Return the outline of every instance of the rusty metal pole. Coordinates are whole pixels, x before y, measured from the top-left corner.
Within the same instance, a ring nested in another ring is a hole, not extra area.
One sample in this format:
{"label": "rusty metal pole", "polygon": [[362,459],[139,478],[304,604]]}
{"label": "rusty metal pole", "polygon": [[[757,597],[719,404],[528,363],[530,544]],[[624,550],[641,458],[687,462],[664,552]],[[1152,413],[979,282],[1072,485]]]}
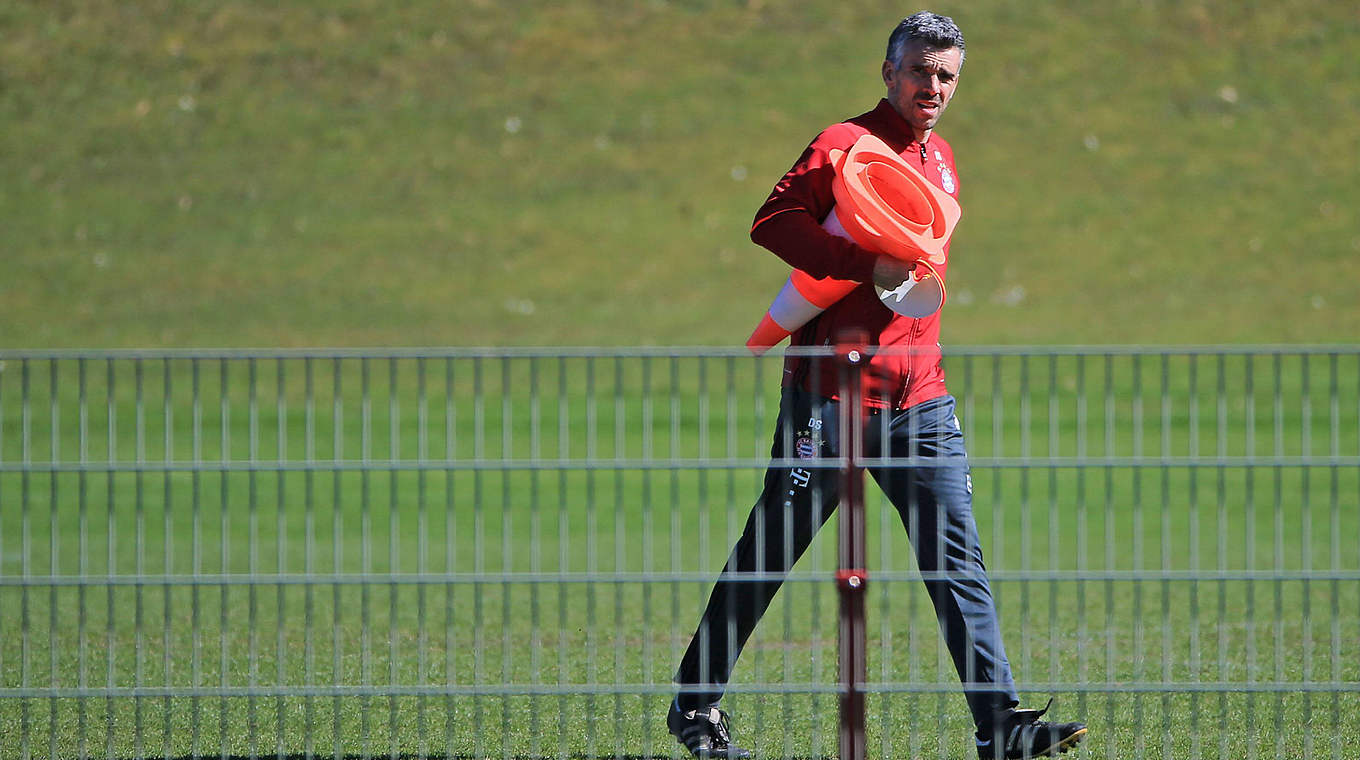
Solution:
{"label": "rusty metal pole", "polygon": [[862,376],[867,360],[862,333],[840,336],[836,351],[841,383],[839,433],[843,463],[841,467],[841,499],[838,522],[838,569],[836,577],[840,600],[839,643],[839,665],[841,685],[839,755],[842,760],[861,760],[865,759],[865,698],[863,690],[867,672],[866,653],[865,591],[867,583],[863,469],[860,463],[863,457],[864,408]]}

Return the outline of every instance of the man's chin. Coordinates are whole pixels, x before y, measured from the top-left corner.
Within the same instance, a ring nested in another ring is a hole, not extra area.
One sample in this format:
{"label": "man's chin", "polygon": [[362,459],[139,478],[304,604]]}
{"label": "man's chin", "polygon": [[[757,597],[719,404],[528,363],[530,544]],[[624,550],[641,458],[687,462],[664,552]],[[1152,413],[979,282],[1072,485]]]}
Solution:
{"label": "man's chin", "polygon": [[908,122],[913,129],[919,132],[929,131],[933,129],[939,118],[932,118],[930,119],[913,119]]}

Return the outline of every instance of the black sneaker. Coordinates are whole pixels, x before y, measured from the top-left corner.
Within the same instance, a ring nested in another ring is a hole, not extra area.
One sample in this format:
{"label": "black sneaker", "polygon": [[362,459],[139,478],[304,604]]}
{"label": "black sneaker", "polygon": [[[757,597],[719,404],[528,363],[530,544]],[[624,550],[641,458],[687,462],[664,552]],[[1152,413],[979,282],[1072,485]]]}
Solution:
{"label": "black sneaker", "polygon": [[1054,755],[1066,752],[1080,742],[1087,733],[1087,727],[1080,722],[1052,723],[1038,719],[1049,710],[1047,706],[1041,710],[1012,710],[997,725],[993,735],[984,739],[979,737],[977,747],[980,760],[1020,760]]}
{"label": "black sneaker", "polygon": [[697,758],[752,758],[752,753],[748,750],[732,745],[730,734],[730,720],[727,713],[715,707],[711,707],[682,712],[673,704],[668,712],[667,726],[671,734]]}

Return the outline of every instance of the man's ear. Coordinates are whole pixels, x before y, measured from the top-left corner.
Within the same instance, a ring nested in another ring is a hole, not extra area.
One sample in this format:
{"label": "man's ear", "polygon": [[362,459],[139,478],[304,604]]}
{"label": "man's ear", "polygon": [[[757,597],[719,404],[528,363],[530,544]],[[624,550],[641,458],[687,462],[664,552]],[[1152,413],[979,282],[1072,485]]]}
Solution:
{"label": "man's ear", "polygon": [[881,74],[885,85],[889,84],[891,77],[894,72],[896,67],[892,63],[891,61],[885,59],[882,65]]}

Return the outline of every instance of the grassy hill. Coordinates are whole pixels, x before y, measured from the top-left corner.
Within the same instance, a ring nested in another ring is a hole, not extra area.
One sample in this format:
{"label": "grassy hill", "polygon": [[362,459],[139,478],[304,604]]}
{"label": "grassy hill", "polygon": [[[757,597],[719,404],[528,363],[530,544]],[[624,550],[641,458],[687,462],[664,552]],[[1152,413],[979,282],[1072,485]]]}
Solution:
{"label": "grassy hill", "polygon": [[[733,344],[742,342],[788,270],[745,237],[751,216],[774,181],[822,126],[870,108],[881,94],[877,71],[888,30],[910,8],[882,2],[489,2],[389,4],[371,2],[181,3],[6,3],[0,14],[0,346],[121,346],[611,344]],[[960,22],[970,46],[959,94],[939,129],[957,151],[966,213],[955,239],[945,337],[951,343],[1352,342],[1360,331],[1354,284],[1360,276],[1359,71],[1354,62],[1360,17],[1349,4],[1328,2],[1056,3],[1034,6],[997,1],[938,4]]]}

